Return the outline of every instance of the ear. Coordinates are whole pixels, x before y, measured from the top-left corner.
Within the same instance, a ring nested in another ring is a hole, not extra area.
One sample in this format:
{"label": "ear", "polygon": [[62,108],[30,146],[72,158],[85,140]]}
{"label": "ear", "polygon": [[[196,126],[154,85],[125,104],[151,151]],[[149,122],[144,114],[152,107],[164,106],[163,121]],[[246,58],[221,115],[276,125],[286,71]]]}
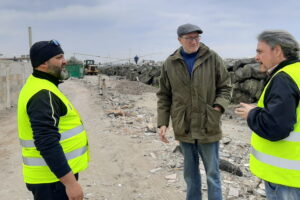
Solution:
{"label": "ear", "polygon": [[284,55],[282,49],[280,45],[276,45],[274,48],[275,55],[280,57],[284,57]]}
{"label": "ear", "polygon": [[178,40],[181,45],[182,43],[181,39],[183,38],[178,37]]}
{"label": "ear", "polygon": [[48,65],[46,60],[45,62],[39,65],[36,69],[40,70],[41,71],[46,72],[48,68]]}

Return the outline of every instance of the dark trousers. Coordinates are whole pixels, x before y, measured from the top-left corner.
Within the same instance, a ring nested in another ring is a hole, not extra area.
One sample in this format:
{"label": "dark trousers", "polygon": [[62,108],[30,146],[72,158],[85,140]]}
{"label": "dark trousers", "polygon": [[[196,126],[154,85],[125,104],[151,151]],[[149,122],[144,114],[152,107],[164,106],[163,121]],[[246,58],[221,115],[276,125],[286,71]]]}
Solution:
{"label": "dark trousers", "polygon": [[[27,189],[33,193],[34,199],[35,200],[68,200],[68,198],[66,192],[65,187],[59,180],[58,182],[41,184],[27,184],[26,182]],[[76,180],[78,180],[78,174],[75,174]]]}

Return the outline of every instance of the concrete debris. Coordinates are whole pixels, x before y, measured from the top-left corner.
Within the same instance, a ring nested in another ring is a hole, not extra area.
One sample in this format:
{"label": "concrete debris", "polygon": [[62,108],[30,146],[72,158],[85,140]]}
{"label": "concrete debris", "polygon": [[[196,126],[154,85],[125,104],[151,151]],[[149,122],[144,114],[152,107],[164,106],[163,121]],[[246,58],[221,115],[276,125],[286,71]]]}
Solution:
{"label": "concrete debris", "polygon": [[239,189],[231,187],[230,189],[229,187],[228,197],[238,197],[239,195]]}
{"label": "concrete debris", "polygon": [[264,190],[265,189],[265,185],[263,181],[260,185],[259,183],[259,188]]}
{"label": "concrete debris", "polygon": [[227,145],[231,142],[231,138],[227,137],[223,137],[221,141],[223,144]]}
{"label": "concrete debris", "polygon": [[157,158],[155,154],[156,153],[151,152],[150,155],[152,158],[156,159]]}
{"label": "concrete debris", "polygon": [[147,124],[146,129],[147,133],[148,132],[156,133],[157,132],[157,128],[155,127],[151,124]]}
{"label": "concrete debris", "polygon": [[147,136],[153,136],[158,135],[156,133],[152,132],[145,132],[144,134]]}
{"label": "concrete debris", "polygon": [[[186,185],[183,176],[183,161],[182,150],[178,142],[174,140],[172,125],[168,128],[167,137],[170,142],[168,144],[160,142],[155,122],[156,120],[156,109],[151,107],[145,103],[145,99],[151,98],[156,105],[156,98],[155,93],[158,89],[139,82],[130,82],[121,80],[114,88],[110,88],[108,92],[108,87],[104,89],[105,95],[98,97],[102,103],[103,110],[107,111],[104,117],[110,120],[110,125],[107,129],[106,134],[129,135],[131,139],[138,143],[144,142],[153,145],[153,149],[143,155],[150,157],[153,163],[148,172],[150,176],[165,174],[166,184],[167,187],[173,187],[184,193],[186,192]],[[258,179],[250,173],[249,166],[250,137],[251,131],[248,129],[247,124],[244,120],[237,118],[233,111],[237,105],[230,105],[223,115],[222,120],[228,122],[222,124],[223,134],[223,138],[220,142],[220,164],[222,183],[223,199],[230,199],[249,200],[247,199],[263,200],[265,193]],[[200,158],[200,170],[202,181],[202,190],[205,196],[207,188],[205,170],[202,162]],[[231,134],[231,132],[238,133],[238,135]]]}
{"label": "concrete debris", "polygon": [[92,199],[94,196],[94,194],[92,193],[86,193],[84,196],[85,199]]}
{"label": "concrete debris", "polygon": [[263,197],[267,197],[266,196],[265,190],[261,189],[257,189],[259,190],[256,190],[256,193],[261,196]]}
{"label": "concrete debris", "polygon": [[106,110],[106,112],[108,116],[112,114],[116,117],[121,116],[130,116],[130,114],[122,110]]}
{"label": "concrete debris", "polygon": [[150,170],[151,173],[155,173],[161,170],[163,168],[160,167],[158,168],[157,168]]}
{"label": "concrete debris", "polygon": [[165,179],[170,180],[176,180],[177,176],[175,173],[173,174],[172,174],[165,176]]}

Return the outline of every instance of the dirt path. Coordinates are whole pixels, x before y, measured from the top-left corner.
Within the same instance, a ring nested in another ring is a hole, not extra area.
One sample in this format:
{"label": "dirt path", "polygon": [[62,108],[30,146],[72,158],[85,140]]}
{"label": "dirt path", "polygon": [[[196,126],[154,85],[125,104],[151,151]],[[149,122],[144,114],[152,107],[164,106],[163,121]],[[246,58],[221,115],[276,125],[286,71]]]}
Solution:
{"label": "dirt path", "polygon": [[21,172],[22,171],[21,166],[22,159],[20,153],[21,149],[17,135],[16,109],[9,109],[11,110],[1,111],[0,116],[0,125],[1,129],[0,134],[0,167],[1,165],[0,178],[1,182],[0,183],[0,199],[3,200],[11,199],[20,200],[29,199],[30,195],[26,190],[25,186],[23,183],[23,178]]}
{"label": "dirt path", "polygon": [[[108,200],[123,200],[146,199],[150,200],[165,199],[179,200],[184,198],[183,192],[173,187],[166,185],[165,175],[160,173],[152,174],[149,171],[157,166],[155,159],[149,155],[155,149],[161,148],[160,142],[151,138],[144,140],[140,136],[127,134],[129,130],[124,126],[120,126],[118,132],[111,131],[117,128],[111,128],[112,124],[110,119],[105,117],[105,113],[102,107],[103,102],[94,88],[80,80],[71,80],[61,85],[61,89],[68,97],[78,110],[82,117],[89,136],[89,142],[91,154],[91,158],[90,167],[84,172],[80,174],[80,182],[84,188],[86,199],[97,200],[107,199]],[[1,112],[0,125],[2,129],[0,144],[0,160],[1,168],[0,177],[1,181],[0,186],[1,190],[0,195],[1,200],[14,199],[18,200],[31,199],[31,195],[26,189],[22,181],[20,148],[18,142],[15,109]],[[111,86],[115,86],[112,81]]]}
{"label": "dirt path", "polygon": [[[89,169],[81,174],[80,182],[84,185],[87,199],[122,199],[126,200],[131,199],[151,199],[155,200],[160,199],[183,199],[183,194],[173,189],[166,188],[164,177],[158,174],[153,175],[149,175],[149,170],[154,168],[155,163],[149,154],[155,147],[155,143],[151,140],[141,140],[126,133],[126,126],[121,126],[118,133],[109,132],[113,129],[110,120],[106,117],[101,105],[101,99],[98,94],[97,90],[89,88],[80,81],[71,81],[62,85],[62,88],[78,110],[82,117],[89,135],[89,139],[91,154],[91,160]],[[108,83],[108,86],[114,87],[114,83]]]}

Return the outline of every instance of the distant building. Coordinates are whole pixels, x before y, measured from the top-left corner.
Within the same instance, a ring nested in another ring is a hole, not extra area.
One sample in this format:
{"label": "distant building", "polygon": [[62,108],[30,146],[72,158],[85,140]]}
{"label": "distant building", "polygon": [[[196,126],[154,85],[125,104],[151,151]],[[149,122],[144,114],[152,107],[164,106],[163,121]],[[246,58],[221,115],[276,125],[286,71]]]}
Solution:
{"label": "distant building", "polygon": [[18,57],[14,56],[15,57],[8,57],[0,58],[0,60],[9,60],[21,62],[29,62],[30,60],[30,59],[29,55],[22,55]]}

